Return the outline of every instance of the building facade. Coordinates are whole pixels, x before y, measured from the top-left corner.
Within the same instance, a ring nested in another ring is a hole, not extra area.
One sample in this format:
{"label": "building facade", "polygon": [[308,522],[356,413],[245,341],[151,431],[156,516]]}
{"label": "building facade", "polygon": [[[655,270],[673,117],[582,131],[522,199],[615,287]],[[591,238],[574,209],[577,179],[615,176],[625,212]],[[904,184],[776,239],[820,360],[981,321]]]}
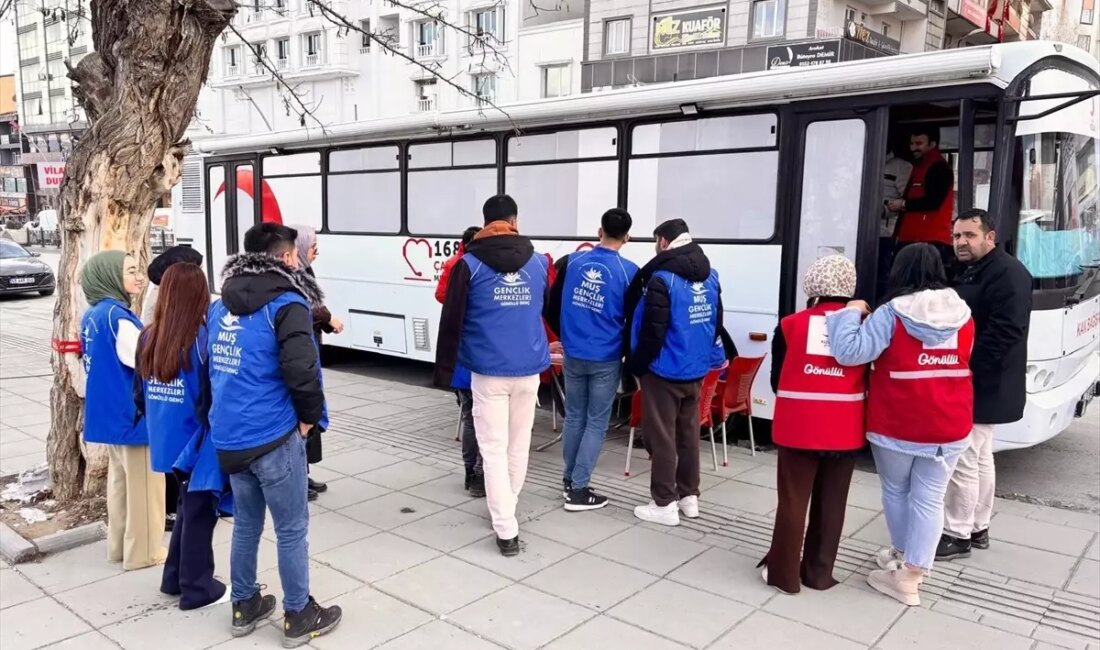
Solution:
{"label": "building facade", "polygon": [[1091,53],[1100,61],[1100,22],[1096,15],[1098,0],[1052,0],[1055,4],[1048,20],[1044,22],[1042,34],[1044,39],[1058,41],[1073,44]]}

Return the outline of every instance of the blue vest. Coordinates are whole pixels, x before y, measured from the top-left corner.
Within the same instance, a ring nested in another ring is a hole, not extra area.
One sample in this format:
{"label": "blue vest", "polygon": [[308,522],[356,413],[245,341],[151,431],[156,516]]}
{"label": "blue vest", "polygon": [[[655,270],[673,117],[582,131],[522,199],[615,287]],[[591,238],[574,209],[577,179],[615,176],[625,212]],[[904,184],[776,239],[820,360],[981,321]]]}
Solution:
{"label": "blue vest", "polygon": [[133,398],[134,370],[121,362],[116,351],[116,341],[120,322],[128,321],[140,330],[142,325],[138,317],[119,301],[109,298],[96,303],[84,313],[81,322],[82,359],[86,375],[84,423],[84,442],[120,445],[148,445],[148,439],[144,421],[134,423],[136,407]]}
{"label": "blue vest", "polygon": [[[702,379],[712,368],[717,330],[718,302],[720,285],[717,274],[714,270],[704,282],[691,282],[668,271],[655,272],[654,278],[661,278],[668,288],[670,299],[669,323],[662,349],[648,369],[658,376],[671,381],[689,381]],[[632,327],[632,347],[636,348],[645,306],[644,296],[633,316]]]}
{"label": "blue vest", "polygon": [[[206,371],[206,328],[201,328],[199,334],[188,355],[190,370],[185,370],[181,367],[179,374],[171,381],[163,383],[151,377],[142,382],[144,395],[146,424],[149,431],[151,466],[155,472],[170,473],[184,448],[195,436],[203,432],[204,426],[200,421],[197,411],[200,405],[202,376]],[[143,339],[143,346],[148,343]]]}
{"label": "blue vest", "polygon": [[470,390],[471,386],[471,374],[469,370],[460,364],[456,364],[452,375],[451,388],[458,390]]}
{"label": "blue vest", "polygon": [[602,247],[597,247],[588,251],[572,253],[569,257],[564,281],[561,308],[561,342],[568,357],[588,361],[601,362],[620,361],[622,356],[622,334],[625,321],[625,291],[639,268],[633,262],[623,259],[617,251]]}
{"label": "blue vest", "polygon": [[514,273],[498,273],[467,251],[463,258],[470,269],[470,276],[465,315],[460,341],[458,362],[476,374],[501,377],[519,377],[536,375],[546,370],[550,364],[547,336],[542,321],[542,311],[548,278],[548,262],[543,255],[535,253],[521,269]]}
{"label": "blue vest", "polygon": [[210,413],[211,437],[217,450],[236,451],[260,447],[296,430],[299,421],[288,389],[282,377],[279,361],[279,351],[275,328],[275,316],[281,307],[296,302],[309,310],[307,302],[298,293],[286,292],[251,314],[237,315],[231,314],[220,299],[212,304],[208,315],[210,376],[212,395],[212,405]]}

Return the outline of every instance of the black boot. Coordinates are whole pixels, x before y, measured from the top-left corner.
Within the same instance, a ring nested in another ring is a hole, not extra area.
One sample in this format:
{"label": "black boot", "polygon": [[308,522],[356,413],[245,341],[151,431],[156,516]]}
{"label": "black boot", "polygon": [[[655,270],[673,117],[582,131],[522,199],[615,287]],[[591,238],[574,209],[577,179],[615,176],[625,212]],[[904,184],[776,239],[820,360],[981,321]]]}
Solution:
{"label": "black boot", "polygon": [[988,528],[978,532],[972,533],[970,541],[972,547],[976,549],[986,550],[990,547],[989,532]]}
{"label": "black boot", "polygon": [[946,534],[942,534],[940,543],[937,548],[936,555],[936,560],[945,560],[962,559],[970,557],[971,553],[971,540],[958,538]]}
{"label": "black boot", "polygon": [[482,498],[486,496],[484,476],[483,474],[474,474],[471,479],[468,486],[468,491],[471,497]]}
{"label": "black boot", "polygon": [[318,499],[319,493],[315,490],[311,489],[307,489],[307,497],[308,501],[314,501]]}
{"label": "black boot", "polygon": [[563,489],[562,494],[563,498],[568,498],[569,494],[572,490],[572,483],[570,479],[563,478]]}
{"label": "black boot", "polygon": [[285,612],[283,648],[294,648],[308,643],[313,639],[332,631],[340,622],[342,617],[342,611],[339,606],[321,607],[311,595],[305,608],[299,612]]}
{"label": "black boot", "polygon": [[243,637],[253,632],[258,622],[267,619],[274,611],[276,607],[276,598],[272,595],[263,595],[259,590],[253,597],[247,601],[233,602],[232,607],[232,615],[233,615],[231,632],[233,637]]}
{"label": "black boot", "polygon": [[307,478],[308,485],[308,489],[312,490],[318,493],[322,493],[327,491],[328,487],[326,483],[321,482],[313,480],[312,478]]}
{"label": "black boot", "polygon": [[520,551],[518,534],[516,537],[507,540],[498,538],[497,543],[499,549],[502,555],[506,557],[510,557],[518,555]]}

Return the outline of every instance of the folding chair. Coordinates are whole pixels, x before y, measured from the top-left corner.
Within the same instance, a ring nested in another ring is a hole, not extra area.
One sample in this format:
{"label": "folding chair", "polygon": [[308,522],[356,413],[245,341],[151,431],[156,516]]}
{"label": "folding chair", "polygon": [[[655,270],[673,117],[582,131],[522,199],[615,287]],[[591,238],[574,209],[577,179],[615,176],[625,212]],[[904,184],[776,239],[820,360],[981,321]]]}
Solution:
{"label": "folding chair", "polygon": [[733,359],[727,371],[727,378],[718,394],[712,409],[720,418],[724,452],[723,466],[728,466],[727,429],[727,420],[732,414],[744,413],[748,419],[749,435],[751,452],[754,457],[756,452],[752,418],[751,388],[765,357],[738,357]]}

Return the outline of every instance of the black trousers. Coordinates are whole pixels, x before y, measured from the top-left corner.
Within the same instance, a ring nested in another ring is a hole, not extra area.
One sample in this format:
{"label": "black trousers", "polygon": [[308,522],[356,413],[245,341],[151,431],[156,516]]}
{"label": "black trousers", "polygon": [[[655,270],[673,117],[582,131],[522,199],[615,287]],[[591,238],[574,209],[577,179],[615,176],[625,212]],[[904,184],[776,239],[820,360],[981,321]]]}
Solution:
{"label": "black trousers", "polygon": [[213,492],[205,491],[188,492],[189,475],[177,473],[179,481],[179,499],[177,509],[177,519],[170,539],[168,555],[162,575],[161,593],[180,596],[179,609],[184,610],[196,609],[217,601],[225,594],[227,586],[214,578],[215,563],[212,542],[213,531],[218,519],[217,512],[218,500]]}
{"label": "black trousers", "polygon": [[462,445],[462,454],[466,475],[483,475],[482,460],[475,432],[474,420],[472,415],[473,403],[472,392],[468,389],[456,389],[456,393],[460,408],[460,417],[462,425],[461,441]]}
{"label": "black trousers", "polygon": [[179,497],[179,488],[175,473],[169,473],[165,475],[165,487],[166,493],[165,497],[166,510],[166,514],[176,514]]}

